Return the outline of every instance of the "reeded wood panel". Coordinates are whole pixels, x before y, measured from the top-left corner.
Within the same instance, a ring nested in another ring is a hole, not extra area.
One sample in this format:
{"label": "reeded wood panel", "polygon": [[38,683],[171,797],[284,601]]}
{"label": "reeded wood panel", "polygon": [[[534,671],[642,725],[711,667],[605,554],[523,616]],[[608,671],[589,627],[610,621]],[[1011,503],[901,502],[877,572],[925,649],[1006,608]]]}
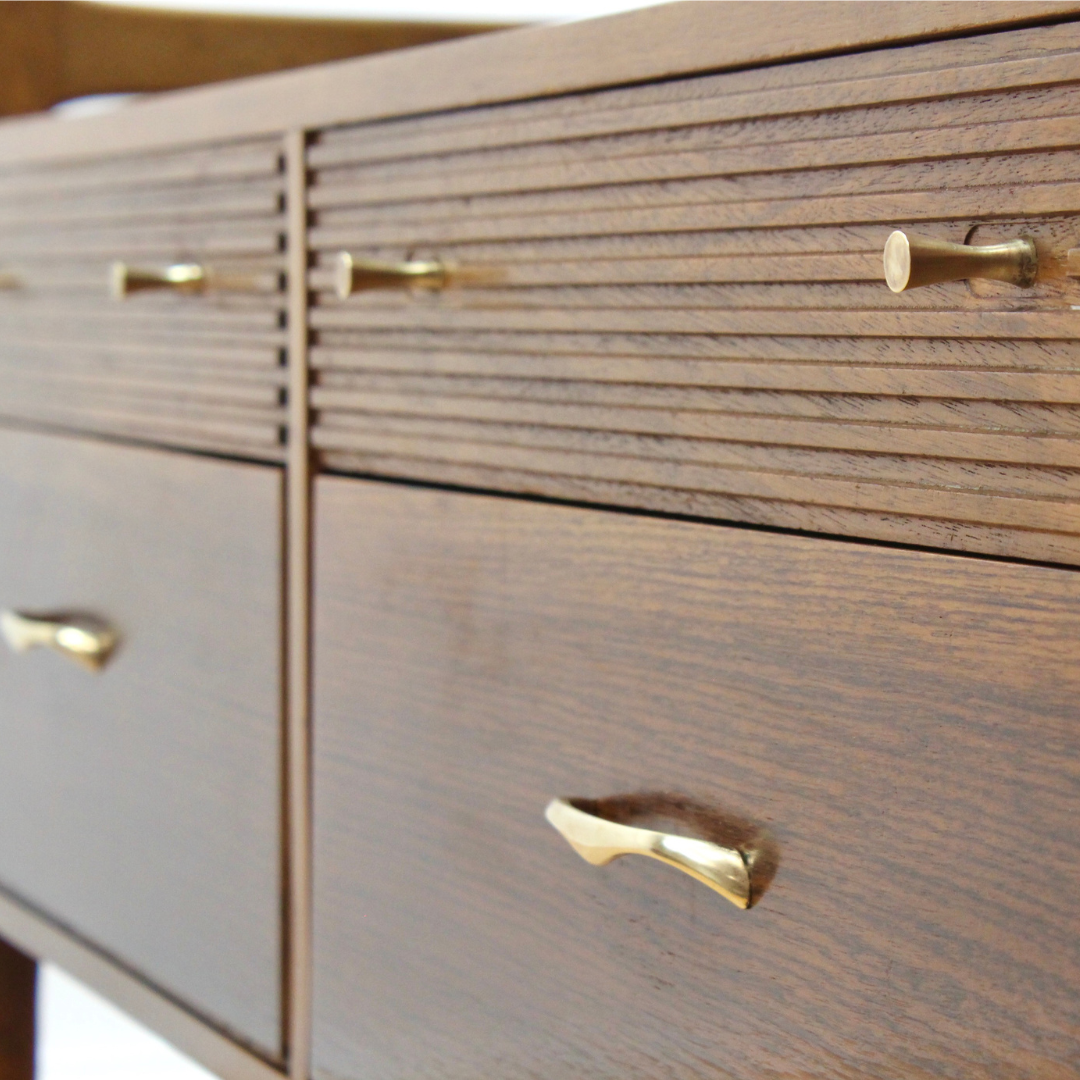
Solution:
{"label": "reeded wood panel", "polygon": [[55,436],[0,431],[0,609],[85,612],[109,621],[121,635],[118,652],[97,676],[44,649],[15,656],[0,642],[0,886],[267,1059],[281,1055],[281,540],[281,469]]}
{"label": "reeded wood panel", "polygon": [[[315,712],[315,1075],[323,1080],[721,1077],[853,1080],[1065,1080],[1080,1060],[1080,839],[1077,835],[1080,577],[1070,570],[1017,565],[338,478],[317,481]],[[584,863],[544,821],[544,805],[554,795],[587,797],[660,790],[696,799],[773,830],[780,867],[757,907],[743,913],[683,874],[640,857],[597,869]]]}
{"label": "reeded wood panel", "polygon": [[[10,286],[0,290],[0,417],[147,440],[173,446],[224,451],[269,460],[281,459],[285,433],[284,183],[279,142],[268,140],[187,151],[0,173],[0,283]],[[202,262],[225,274],[243,275],[252,292],[180,296],[144,292],[119,303],[109,297],[109,268],[114,259],[155,270],[176,262]]]}
{"label": "reeded wood panel", "polygon": [[[1080,27],[1063,25],[604,92],[326,131],[312,149],[316,308],[315,442],[330,467],[1067,563],[1080,561],[1080,348],[1076,338],[1080,285],[1065,276],[1065,251],[1080,244],[1080,155],[1073,146],[1080,107]],[[1026,233],[1038,238],[1044,277],[1033,290],[962,281],[892,296],[882,281],[881,248],[893,227],[976,244]],[[338,249],[379,257],[439,255],[459,265],[458,284],[439,295],[365,294],[340,303],[330,292],[329,262]]]}

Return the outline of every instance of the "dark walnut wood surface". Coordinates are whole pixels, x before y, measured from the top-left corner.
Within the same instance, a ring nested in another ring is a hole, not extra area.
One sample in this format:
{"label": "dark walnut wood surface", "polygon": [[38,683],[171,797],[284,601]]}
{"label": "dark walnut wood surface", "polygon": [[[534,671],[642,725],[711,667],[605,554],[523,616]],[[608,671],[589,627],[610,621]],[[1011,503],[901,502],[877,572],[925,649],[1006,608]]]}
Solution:
{"label": "dark walnut wood surface", "polygon": [[[285,314],[285,184],[282,139],[261,139],[154,155],[138,155],[23,170],[0,170],[0,273],[10,287],[0,289],[0,416],[192,449],[209,449],[270,461],[283,459],[286,423],[284,397],[287,380]],[[143,291],[119,302],[110,296],[110,268],[117,259],[133,267],[159,271],[170,264],[193,262],[240,283],[245,291],[214,291],[200,296]]]}
{"label": "dark walnut wood surface", "polygon": [[[1080,1049],[1080,863],[1077,838],[1080,580],[1075,573],[335,478],[318,480],[315,612],[315,1075],[325,1079],[693,1076],[1063,1080],[1074,1075]],[[776,878],[753,910],[741,912],[683,874],[639,857],[598,869],[585,864],[543,820],[551,796],[597,797],[660,790],[698,800],[771,830],[780,851]]]}
{"label": "dark walnut wood surface", "polygon": [[[1070,133],[1080,112],[1080,24],[1071,23],[700,78],[326,131],[311,149],[314,270],[314,443],[333,468],[1064,563],[1079,560],[1080,350],[1074,341],[1080,282],[1066,277],[1065,253],[1080,242],[1078,162]],[[964,280],[893,295],[883,283],[882,245],[897,226],[919,235],[985,243],[1032,234],[1041,251],[1041,279],[1032,290]],[[340,250],[371,257],[439,256],[458,267],[457,280],[440,294],[371,292],[340,301],[331,292],[331,263]]]}
{"label": "dark walnut wood surface", "polygon": [[109,621],[120,632],[120,648],[104,670],[95,676],[44,648],[18,655],[0,646],[0,887],[268,1059],[281,1054],[281,542],[282,480],[280,470],[65,438],[0,432],[0,609],[85,612]]}

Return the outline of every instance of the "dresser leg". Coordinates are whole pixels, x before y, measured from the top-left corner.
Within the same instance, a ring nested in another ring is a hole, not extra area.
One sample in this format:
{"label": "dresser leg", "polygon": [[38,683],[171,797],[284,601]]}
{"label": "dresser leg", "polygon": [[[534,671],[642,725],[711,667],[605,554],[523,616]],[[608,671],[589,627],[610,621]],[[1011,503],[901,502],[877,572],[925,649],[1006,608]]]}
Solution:
{"label": "dresser leg", "polygon": [[0,940],[0,1080],[32,1080],[34,1071],[36,962]]}

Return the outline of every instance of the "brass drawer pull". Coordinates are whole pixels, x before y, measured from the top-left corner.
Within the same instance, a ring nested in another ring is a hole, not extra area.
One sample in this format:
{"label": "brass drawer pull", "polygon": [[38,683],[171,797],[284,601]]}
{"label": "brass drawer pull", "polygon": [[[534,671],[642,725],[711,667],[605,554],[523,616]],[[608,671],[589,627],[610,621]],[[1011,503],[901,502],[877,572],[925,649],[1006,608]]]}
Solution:
{"label": "brass drawer pull", "polygon": [[161,269],[135,268],[121,261],[112,263],[110,274],[111,292],[115,299],[123,299],[137,292],[167,290],[184,293],[201,293],[206,290],[208,277],[206,270],[202,265],[193,263],[174,264]]}
{"label": "brass drawer pull", "polygon": [[887,285],[895,293],[922,286],[952,281],[971,279],[997,280],[1023,287],[1031,287],[1035,282],[1038,270],[1038,256],[1034,242],[1026,237],[992,245],[976,246],[910,236],[898,229],[889,236],[884,249],[884,269]]}
{"label": "brass drawer pull", "polygon": [[232,272],[219,270],[197,263],[179,263],[160,268],[145,268],[133,267],[121,261],[116,261],[110,267],[110,290],[114,299],[121,300],[139,292],[164,290],[185,294],[201,294],[213,291],[252,293],[266,290],[267,275],[254,272]]}
{"label": "brass drawer pull", "polygon": [[60,614],[38,615],[10,610],[0,611],[0,633],[13,652],[21,653],[37,647],[50,648],[93,672],[99,671],[106,663],[119,642],[118,634],[105,622],[92,616]]}
{"label": "brass drawer pull", "polygon": [[751,879],[753,853],[703,840],[620,824],[581,810],[568,800],[557,798],[548,803],[545,813],[547,819],[581,857],[593,865],[602,866],[623,855],[638,854],[657,859],[688,874],[717,892],[739,908],[745,909],[751,906]]}
{"label": "brass drawer pull", "polygon": [[9,291],[18,290],[23,287],[23,283],[20,277],[15,274],[8,272],[0,271],[0,291]]}
{"label": "brass drawer pull", "polygon": [[347,252],[341,252],[337,257],[335,269],[336,292],[339,298],[346,299],[354,293],[364,291],[419,288],[431,290],[441,289],[447,284],[449,277],[449,267],[439,259],[419,260],[413,259],[397,262],[355,258]]}

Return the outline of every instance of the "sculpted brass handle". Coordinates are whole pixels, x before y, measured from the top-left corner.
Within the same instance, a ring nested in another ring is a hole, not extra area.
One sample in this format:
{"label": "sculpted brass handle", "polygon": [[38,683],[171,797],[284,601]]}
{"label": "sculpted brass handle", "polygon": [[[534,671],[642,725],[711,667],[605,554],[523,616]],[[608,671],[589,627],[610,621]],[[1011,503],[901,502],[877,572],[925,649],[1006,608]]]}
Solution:
{"label": "sculpted brass handle", "polygon": [[884,249],[884,267],[886,282],[894,294],[917,287],[957,280],[976,279],[998,280],[1023,287],[1031,287],[1035,282],[1038,270],[1038,256],[1034,242],[1026,237],[992,245],[976,246],[910,236],[898,229],[889,236]]}
{"label": "sculpted brass handle", "polygon": [[0,291],[9,291],[21,289],[23,285],[22,280],[15,274],[8,272],[0,271]]}
{"label": "sculpted brass handle", "polygon": [[443,288],[449,280],[449,267],[438,259],[425,260],[411,259],[398,262],[359,258],[354,257],[347,252],[341,252],[337,257],[335,268],[335,279],[336,291],[339,298],[346,299],[354,293],[364,291],[418,288],[436,290]]}
{"label": "sculpted brass handle", "polygon": [[90,671],[97,672],[104,666],[119,642],[118,634],[105,622],[92,616],[59,614],[40,615],[10,610],[0,611],[0,633],[13,652],[21,653],[37,647],[50,648]]}
{"label": "sculpted brass handle", "polygon": [[572,801],[556,798],[548,804],[545,813],[547,819],[581,857],[593,865],[602,866],[623,855],[636,854],[651,857],[683,871],[709,887],[741,909],[751,907],[751,878],[755,852],[725,847],[709,841],[645,829],[609,821],[574,806]]}
{"label": "sculpted brass handle", "polygon": [[212,291],[241,292],[246,293],[263,291],[264,283],[263,277],[256,273],[237,273],[225,272],[197,263],[179,263],[157,268],[134,267],[117,260],[110,267],[110,290],[114,299],[121,300],[139,292],[154,291],[169,291],[184,294],[200,294]]}

